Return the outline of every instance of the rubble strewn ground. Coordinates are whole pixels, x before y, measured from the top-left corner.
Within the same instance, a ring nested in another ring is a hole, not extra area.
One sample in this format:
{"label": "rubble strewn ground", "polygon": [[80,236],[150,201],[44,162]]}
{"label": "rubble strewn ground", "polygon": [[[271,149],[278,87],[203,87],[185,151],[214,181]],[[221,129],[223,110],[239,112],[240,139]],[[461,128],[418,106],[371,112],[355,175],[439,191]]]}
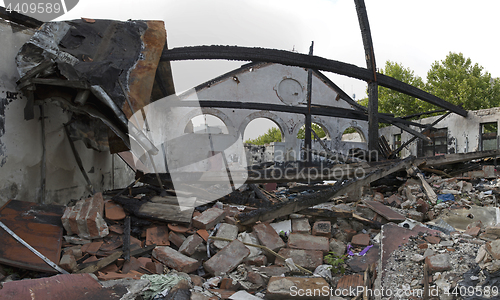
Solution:
{"label": "rubble strewn ground", "polygon": [[[329,184],[310,185],[291,183],[258,187],[245,187],[219,201],[195,209],[190,223],[179,223],[137,213],[136,202],[142,205],[153,198],[156,204],[164,196],[156,189],[143,185],[141,193],[134,196],[131,189],[124,192],[112,191],[103,196],[99,192],[90,198],[71,203],[57,215],[64,233],[58,265],[69,273],[56,275],[20,267],[24,257],[2,261],[0,272],[3,286],[0,296],[22,293],[43,278],[49,293],[53,278],[73,283],[73,276],[91,275],[81,280],[99,284],[92,290],[105,298],[111,292],[123,299],[359,299],[423,299],[426,294],[428,299],[498,299],[500,284],[500,229],[496,196],[499,186],[495,170],[486,165],[480,174],[448,178],[429,173],[424,176],[407,177],[403,174],[372,184],[357,202],[344,195],[307,210],[277,219],[245,226],[238,222],[239,213],[255,210],[261,203],[255,200],[255,188],[272,202],[282,202],[307,194],[312,194]],[[36,221],[32,214],[44,215],[42,206],[18,213],[23,217]],[[9,202],[3,209],[2,216],[11,207],[21,204]],[[426,189],[423,179],[432,190]]]}

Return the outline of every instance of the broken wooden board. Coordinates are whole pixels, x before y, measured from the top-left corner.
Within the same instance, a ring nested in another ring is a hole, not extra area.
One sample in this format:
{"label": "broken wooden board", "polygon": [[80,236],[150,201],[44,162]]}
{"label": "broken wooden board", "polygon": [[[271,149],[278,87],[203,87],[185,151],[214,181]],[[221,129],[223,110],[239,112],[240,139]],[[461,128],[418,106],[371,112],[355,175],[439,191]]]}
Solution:
{"label": "broken wooden board", "polygon": [[184,199],[188,199],[192,206],[179,206],[178,198],[174,196],[164,196],[166,197],[155,196],[149,201],[142,201],[135,198],[131,198],[123,196],[116,196],[111,199],[117,203],[121,204],[124,209],[129,212],[132,213],[138,217],[161,221],[181,223],[190,223],[196,202],[195,198],[181,198]]}
{"label": "broken wooden board", "polygon": [[156,196],[152,198],[151,202],[148,202],[142,205],[138,211],[140,215],[148,216],[153,219],[165,221],[177,222],[182,223],[190,223],[194,210],[194,206],[180,206],[177,197],[170,196],[162,197]]}
{"label": "broken wooden board", "polygon": [[431,202],[432,204],[436,204],[438,199],[436,194],[432,188],[421,173],[417,173],[417,177],[421,180],[422,184],[423,187],[427,196]]}
{"label": "broken wooden board", "polygon": [[364,200],[363,202],[370,208],[378,214],[382,216],[389,221],[400,222],[405,221],[406,217],[400,214],[383,204],[379,202],[373,201]]}
{"label": "broken wooden board", "polygon": [[457,163],[460,162],[464,162],[477,159],[500,156],[500,149],[495,150],[482,151],[466,153],[462,153],[448,154],[429,157],[420,157],[415,160],[415,165],[418,166],[426,162],[426,166],[437,166]]}
{"label": "broken wooden board", "polygon": [[[4,223],[10,229],[31,246],[54,263],[59,263],[62,243],[63,228],[61,220],[64,210],[64,206],[54,205],[44,205],[36,203],[14,200],[9,200],[0,210],[0,221]],[[12,266],[36,271],[53,273],[57,272],[40,258],[26,247],[20,243],[4,230],[0,228],[0,263]]]}
{"label": "broken wooden board", "polygon": [[44,278],[12,281],[4,283],[2,289],[0,289],[0,299],[25,299],[48,300],[82,300],[93,299],[97,300],[114,299],[119,299],[123,296],[128,293],[127,287],[118,285],[111,288],[105,288],[95,279],[89,274],[66,274],[64,275],[58,275]]}

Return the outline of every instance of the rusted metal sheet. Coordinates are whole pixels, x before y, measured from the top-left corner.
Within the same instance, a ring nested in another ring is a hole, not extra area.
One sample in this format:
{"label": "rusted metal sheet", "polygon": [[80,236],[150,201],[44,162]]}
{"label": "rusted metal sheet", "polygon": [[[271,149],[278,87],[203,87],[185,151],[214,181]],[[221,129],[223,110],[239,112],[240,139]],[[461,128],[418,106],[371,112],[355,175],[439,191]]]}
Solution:
{"label": "rusted metal sheet", "polygon": [[[62,241],[63,229],[61,220],[64,210],[64,206],[54,205],[43,205],[35,203],[15,200],[11,200],[0,209],[0,220],[15,233],[30,245],[46,257],[55,263],[59,263]],[[0,263],[25,269],[54,273],[57,272],[27,248],[18,242],[4,230],[0,230]]]}
{"label": "rusted metal sheet", "polygon": [[119,299],[127,293],[127,287],[118,285],[112,288],[105,288],[95,279],[89,274],[70,274],[66,275],[58,275],[44,278],[6,282],[0,290],[0,299],[25,299],[48,300],[84,300],[91,299],[96,300],[115,299]]}

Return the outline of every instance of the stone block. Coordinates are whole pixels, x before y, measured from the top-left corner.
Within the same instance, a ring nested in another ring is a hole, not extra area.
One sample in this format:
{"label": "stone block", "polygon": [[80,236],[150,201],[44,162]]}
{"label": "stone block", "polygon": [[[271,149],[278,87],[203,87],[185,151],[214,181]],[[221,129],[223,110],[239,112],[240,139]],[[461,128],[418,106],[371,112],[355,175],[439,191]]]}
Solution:
{"label": "stone block", "polygon": [[290,233],[288,241],[288,247],[290,248],[308,250],[317,250],[321,251],[325,254],[329,252],[329,240],[327,237],[317,236],[308,235],[295,233]]}
{"label": "stone block", "polygon": [[185,255],[190,256],[194,254],[198,246],[203,243],[203,239],[197,234],[190,235],[192,236],[187,237],[179,248],[179,252]]}
{"label": "stone block", "polygon": [[[313,271],[320,265],[322,264],[323,260],[323,251],[309,250],[295,249],[287,248],[283,248],[277,253],[286,258],[292,258],[294,263],[307,269]],[[280,258],[276,258],[275,264],[279,265],[286,266],[285,261]]]}
{"label": "stone block", "polygon": [[286,245],[276,232],[272,226],[268,223],[261,223],[253,226],[253,231],[257,236],[261,244],[276,252],[277,252]]}
{"label": "stone block", "polygon": [[190,273],[196,271],[201,264],[198,260],[193,259],[167,246],[160,246],[155,248],[152,252],[152,256],[159,261],[166,265],[167,267],[172,268],[180,272]]}
{"label": "stone block", "polygon": [[368,246],[370,243],[370,238],[368,234],[358,234],[352,237],[351,243],[354,245],[361,246]]}
{"label": "stone block", "polygon": [[350,242],[353,236],[356,235],[356,231],[354,229],[350,228],[345,228],[347,229],[342,229],[337,231],[334,235],[334,237],[338,240],[342,241],[342,242],[346,243]]}
{"label": "stone block", "polygon": [[[326,280],[320,277],[307,278],[299,277],[271,277],[268,284],[266,292],[266,299],[275,300],[304,299],[319,299],[330,300],[330,287]],[[301,293],[297,293],[300,289]]]}
{"label": "stone block", "polygon": [[192,218],[192,225],[197,228],[204,229],[208,229],[212,228],[217,224],[223,220],[225,216],[225,214],[223,210],[215,207],[212,207],[212,208],[205,210],[202,214]]}
{"label": "stone block", "polygon": [[318,221],[314,223],[312,231],[312,234],[316,236],[323,236],[329,238],[331,237],[331,227],[332,229],[331,222],[329,221]]}
{"label": "stone block", "polygon": [[432,272],[442,272],[447,271],[452,269],[451,263],[450,262],[450,258],[449,254],[445,253],[443,254],[438,254],[430,256],[425,258],[425,263],[429,266],[429,270]]}
{"label": "stone block", "polygon": [[217,276],[222,274],[226,274],[230,272],[235,268],[250,254],[250,250],[241,242],[239,240],[235,240],[229,244],[208,260],[204,264],[204,268],[210,273]]}
{"label": "stone block", "polygon": [[311,232],[311,227],[308,219],[306,218],[300,218],[298,219],[292,219],[292,232],[297,233],[310,234]]}
{"label": "stone block", "polygon": [[[217,231],[216,236],[217,237],[219,237],[233,240],[237,238],[238,234],[238,228],[237,226],[225,223],[221,223]],[[222,241],[214,240],[213,244],[216,248],[221,249],[228,245],[230,243],[226,241]]]}
{"label": "stone block", "polygon": [[342,255],[346,253],[346,248],[347,250],[346,244],[339,240],[333,238],[331,239],[330,240],[329,247],[330,251],[335,253],[338,255]]}

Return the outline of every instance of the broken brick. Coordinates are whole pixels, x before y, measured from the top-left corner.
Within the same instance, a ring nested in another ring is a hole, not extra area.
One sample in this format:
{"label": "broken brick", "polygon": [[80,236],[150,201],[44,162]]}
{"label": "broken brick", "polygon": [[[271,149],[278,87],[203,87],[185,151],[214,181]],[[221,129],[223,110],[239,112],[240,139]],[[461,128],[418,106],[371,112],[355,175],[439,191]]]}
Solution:
{"label": "broken brick", "polygon": [[370,238],[368,234],[358,234],[352,237],[351,243],[354,245],[361,246],[368,246],[370,243]]}
{"label": "broken brick", "polygon": [[172,231],[169,234],[169,241],[173,243],[175,246],[180,247],[184,241],[183,236]]}
{"label": "broken brick", "polygon": [[248,265],[260,266],[264,266],[267,265],[268,261],[267,257],[264,255],[258,255],[256,256],[247,258],[246,260],[245,258],[245,263]]}
{"label": "broken brick", "polygon": [[211,208],[206,210],[200,215],[192,218],[192,223],[194,227],[201,229],[208,229],[212,228],[217,224],[223,219],[225,215],[224,211],[218,208],[214,207]]}
{"label": "broken brick", "polygon": [[317,250],[321,251],[325,254],[329,252],[329,240],[327,237],[307,235],[303,234],[291,233],[288,239],[288,247],[290,248],[308,250]]}
{"label": "broken brick", "polygon": [[204,267],[208,272],[217,276],[218,275],[228,273],[235,269],[250,253],[250,250],[241,242],[238,240],[234,240],[204,263]]}
{"label": "broken brick", "polygon": [[126,214],[121,205],[111,201],[106,201],[104,205],[104,210],[106,219],[113,220],[123,220],[126,216]]}
{"label": "broken brick", "polygon": [[[238,235],[238,228],[237,226],[225,223],[221,223],[217,231],[216,237],[224,238],[232,240],[236,239]],[[213,244],[216,248],[221,249],[228,245],[230,243],[227,241],[214,240]]]}
{"label": "broken brick", "polygon": [[310,234],[311,232],[311,227],[308,219],[306,218],[299,218],[297,219],[293,219],[291,220],[292,226],[292,232],[297,233]]}
{"label": "broken brick", "polygon": [[194,271],[198,269],[201,264],[198,260],[193,259],[167,246],[160,246],[153,249],[152,254],[153,257],[167,266],[181,272],[189,273]]}
{"label": "broken brick", "polygon": [[[330,287],[324,278],[318,277],[307,278],[301,277],[271,277],[268,284],[266,292],[266,299],[275,300],[287,300],[291,298],[297,299],[322,299],[326,300],[330,299],[329,293],[323,293],[322,290],[330,291]],[[305,292],[299,295],[298,293],[292,297],[291,296],[291,290],[300,290]]]}
{"label": "broken brick", "polygon": [[486,243],[486,249],[491,256],[495,259],[497,260],[500,259],[500,239],[497,239],[497,240]]}
{"label": "broken brick", "polygon": [[[277,253],[285,258],[291,258],[294,263],[307,269],[314,271],[317,267],[323,263],[323,252],[314,250],[293,249],[289,248],[283,248]],[[285,261],[278,257],[275,262],[278,265],[286,266]]]}
{"label": "broken brick", "polygon": [[400,207],[402,202],[400,197],[396,194],[393,194],[386,200],[387,204],[393,207],[397,207],[398,208]]}
{"label": "broken brick", "polygon": [[432,272],[442,272],[446,271],[451,270],[452,267],[450,262],[450,258],[449,254],[445,253],[446,254],[438,254],[430,256],[425,258],[425,263],[429,266],[429,270]]}
{"label": "broken brick", "polygon": [[272,226],[268,223],[261,223],[253,226],[253,231],[257,236],[261,244],[276,252],[285,246],[285,244],[281,238],[276,232]]}
{"label": "broken brick", "polygon": [[312,231],[312,234],[316,236],[323,236],[329,238],[331,237],[331,222],[329,221],[318,221],[314,223]]}
{"label": "broken brick", "polygon": [[430,235],[425,237],[425,240],[432,244],[438,244],[441,240],[441,238],[437,236],[430,236]]}
{"label": "broken brick", "polygon": [[469,235],[475,237],[480,233],[481,229],[478,227],[471,227],[473,228],[468,228],[464,233]]}
{"label": "broken brick", "polygon": [[203,243],[203,239],[197,234],[190,235],[192,236],[187,237],[179,248],[179,252],[185,255],[190,256],[194,254],[198,246]]}
{"label": "broken brick", "polygon": [[147,228],[146,233],[146,245],[152,245],[154,244],[158,246],[169,246],[170,244],[169,238],[169,234],[167,226],[155,226],[157,227],[153,227]]}
{"label": "broken brick", "polygon": [[71,273],[76,271],[77,269],[77,263],[75,258],[72,252],[66,252],[61,258],[60,263],[59,261],[59,266],[65,270]]}

